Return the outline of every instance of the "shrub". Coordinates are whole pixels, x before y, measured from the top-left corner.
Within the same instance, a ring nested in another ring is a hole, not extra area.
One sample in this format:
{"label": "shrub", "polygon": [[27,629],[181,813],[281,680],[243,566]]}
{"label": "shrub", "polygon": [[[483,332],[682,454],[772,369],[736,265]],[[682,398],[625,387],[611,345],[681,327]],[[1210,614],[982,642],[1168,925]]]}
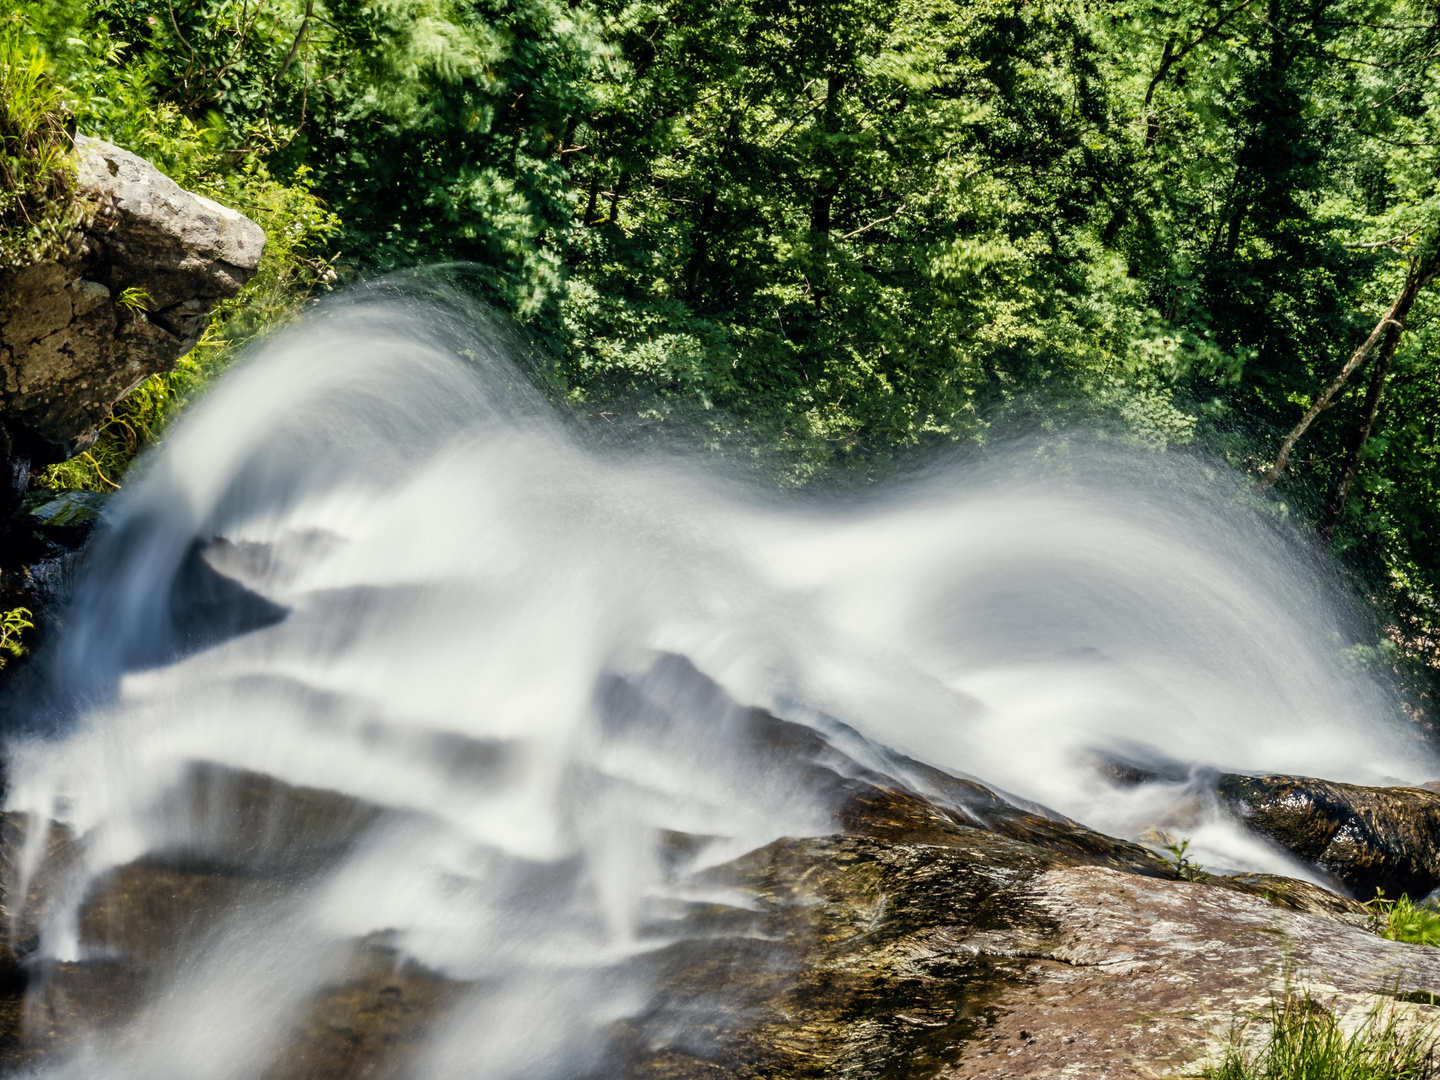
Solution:
{"label": "shrub", "polygon": [[27,607],[17,607],[0,613],[0,668],[4,668],[10,657],[22,657],[27,651],[22,641],[22,635],[25,630],[33,628],[32,613]]}

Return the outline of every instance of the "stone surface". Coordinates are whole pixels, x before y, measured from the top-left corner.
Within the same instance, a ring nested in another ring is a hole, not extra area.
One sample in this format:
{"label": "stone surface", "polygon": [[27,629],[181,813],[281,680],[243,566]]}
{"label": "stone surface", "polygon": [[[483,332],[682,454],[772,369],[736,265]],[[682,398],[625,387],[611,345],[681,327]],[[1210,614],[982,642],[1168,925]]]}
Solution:
{"label": "stone surface", "polygon": [[128,288],[141,288],[149,295],[152,320],[168,326],[195,317],[198,309],[185,307],[187,302],[233,296],[257,268],[266,241],[263,231],[245,216],[206,198],[187,192],[145,160],[116,146],[81,135],[75,138],[79,159],[78,184],[105,200],[95,232],[106,277],[102,283],[113,296]]}
{"label": "stone surface", "polygon": [[891,839],[857,836],[780,841],[710,874],[701,884],[738,890],[752,902],[722,909],[698,904],[680,943],[656,955],[656,975],[663,987],[649,1012],[626,1023],[617,1037],[616,1071],[630,1076],[675,1078],[804,1077],[1154,1077],[1186,1075],[1216,1049],[1237,1016],[1262,1009],[1288,985],[1307,987],[1345,1013],[1369,1008],[1380,993],[1406,1014],[1440,1019],[1440,1011],[1397,999],[1440,986],[1440,950],[1391,942],[1370,933],[1355,904],[1290,879],[1179,881],[1124,871],[963,826],[906,843],[887,813],[877,829]]}
{"label": "stone surface", "polygon": [[199,339],[216,300],[234,295],[256,270],[266,237],[257,225],[236,212],[180,188],[143,159],[102,141],[77,135],[78,185],[96,206],[93,221],[73,255],[0,274],[0,422],[5,463],[56,460],[83,446],[114,404],[144,378],[167,369]]}
{"label": "stone surface", "polygon": [[1250,776],[1223,774],[1217,783],[1221,801],[1258,833],[1326,875],[1361,899],[1373,898],[1377,887],[1393,898],[1405,893],[1417,901],[1440,887],[1440,793],[1411,787],[1370,788],[1296,776]]}
{"label": "stone surface", "polygon": [[444,1018],[467,987],[407,961],[383,941],[372,938],[358,942],[344,979],[322,990],[309,1001],[295,1024],[287,1044],[263,1075],[263,1080],[386,1080],[406,1075],[404,1065],[410,1061],[431,1028]]}
{"label": "stone surface", "polygon": [[[334,792],[290,785],[259,774],[195,764],[163,812],[184,826],[162,850],[108,871],[82,890],[77,922],[81,961],[36,963],[40,931],[65,896],[77,893],[83,862],[67,829],[49,826],[43,846],[26,855],[28,838],[36,823],[22,814],[0,814],[0,1076],[71,1045],[87,1032],[122,1025],[169,985],[176,972],[199,955],[235,913],[282,903],[343,855],[375,818],[375,808]],[[318,1046],[348,1062],[356,1053],[348,1038],[326,1041],[339,1013],[353,1006],[359,1014],[350,1027],[375,1023],[385,1027],[361,1040],[368,1054],[412,1038],[420,1005],[437,1010],[449,984],[411,966],[387,981],[384,971],[405,965],[381,963],[382,943],[360,943],[345,978],[320,994],[297,1021],[296,1052],[314,1056]],[[281,1061],[273,1075],[351,1076],[345,1071],[289,1072]],[[406,987],[398,1010],[388,987],[397,979]]]}

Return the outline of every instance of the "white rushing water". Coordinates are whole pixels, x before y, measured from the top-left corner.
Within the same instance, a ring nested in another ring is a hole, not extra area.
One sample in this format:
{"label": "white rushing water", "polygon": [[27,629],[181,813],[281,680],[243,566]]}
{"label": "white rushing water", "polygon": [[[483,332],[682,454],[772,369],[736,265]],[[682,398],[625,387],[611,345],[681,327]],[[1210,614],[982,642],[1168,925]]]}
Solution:
{"label": "white rushing water", "polygon": [[[1238,486],[1198,465],[1159,455],[1023,444],[859,501],[801,503],[755,492],[690,459],[593,450],[554,418],[474,314],[388,295],[336,304],[253,355],[185,418],[114,506],[52,663],[59,728],[11,740],[9,808],[65,822],[79,838],[81,869],[41,925],[40,956],[52,961],[92,960],[79,917],[87,893],[118,866],[176,854],[287,883],[237,903],[125,1025],[97,1031],[41,1070],[46,1077],[256,1077],[283,1047],[297,1009],[342,968],[348,942],[374,933],[416,961],[475,986],[409,1066],[415,1078],[568,1076],[589,1068],[604,1024],[636,1008],[645,990],[615,973],[668,884],[663,834],[711,837],[696,859],[717,863],[778,837],[829,832],[830,812],[726,736],[731,709],[655,661],[679,653],[740,701],[817,728],[861,756],[890,749],[1132,839],[1158,827],[1193,839],[1193,853],[1213,868],[1299,870],[1194,800],[1190,769],[1292,772],[1354,782],[1425,781],[1436,775],[1380,688],[1344,664],[1336,595],[1301,545],[1244,509]],[[256,775],[354,798],[311,821],[285,810],[238,836],[233,826]],[[639,732],[606,721],[605,686],[628,677],[668,718]],[[1117,788],[1097,766],[1097,752],[1175,770],[1172,781]],[[275,606],[239,601],[200,568],[199,558]]]}

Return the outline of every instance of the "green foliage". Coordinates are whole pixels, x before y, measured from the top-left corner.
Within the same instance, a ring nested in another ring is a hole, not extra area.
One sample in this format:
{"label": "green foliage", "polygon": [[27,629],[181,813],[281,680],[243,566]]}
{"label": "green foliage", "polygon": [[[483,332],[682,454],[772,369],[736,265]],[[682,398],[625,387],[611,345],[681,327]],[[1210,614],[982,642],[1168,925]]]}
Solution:
{"label": "green foliage", "polygon": [[[81,130],[144,154],[185,187],[246,213],[267,232],[267,244],[259,270],[237,298],[221,304],[206,335],[175,371],[146,380],[117,407],[91,450],[44,471],[39,482],[56,489],[114,490],[136,454],[160,438],[166,425],[230,362],[247,341],[295,316],[314,294],[332,287],[340,220],[315,193],[312,170],[302,162],[290,163],[279,177],[267,161],[296,131],[256,114],[265,111],[270,78],[284,58],[275,35],[292,40],[287,14],[302,10],[277,5],[193,5],[171,20],[169,4],[69,3],[32,4],[32,30],[54,58],[68,106]],[[123,307],[145,307],[150,301],[140,290],[128,290],[116,300]]]}
{"label": "green foliage", "polygon": [[1417,905],[1405,894],[1394,900],[1384,898],[1383,890],[1377,890],[1377,896],[1366,904],[1371,914],[1371,927],[1377,933],[1389,939],[1432,946],[1440,945],[1440,911],[1429,905]]}
{"label": "green foliage", "polygon": [[1187,854],[1190,843],[1189,839],[1179,840],[1170,839],[1163,846],[1168,855],[1164,859],[1184,881],[1207,881],[1212,875],[1205,871],[1202,865],[1189,858]]}
{"label": "green foliage", "polygon": [[114,300],[115,306],[134,311],[146,311],[153,300],[144,289],[137,287],[130,287],[122,290]]}
{"label": "green foliage", "polygon": [[63,248],[85,212],[73,193],[74,167],[70,135],[60,92],[50,80],[43,57],[36,47],[23,45],[15,30],[0,28],[0,268],[27,265]]}
{"label": "green foliage", "polygon": [[[284,320],[333,279],[435,261],[467,261],[475,287],[532,335],[542,386],[577,412],[690,431],[779,463],[792,483],[846,469],[868,479],[914,448],[989,440],[1019,424],[1054,432],[1083,424],[1156,451],[1190,443],[1257,472],[1396,296],[1415,246],[1440,223],[1440,15],[1433,0],[1167,0],[1100,7],[1067,0],[397,0],[18,0],[9,55],[47,56],[79,128],[146,155],[183,184],[255,216],[271,236],[262,273],[180,371],[139,388],[88,456],[54,469],[46,482],[105,488],[247,339]],[[1415,676],[1440,662],[1440,364],[1433,288],[1413,308],[1333,544],[1359,582],[1388,612],[1390,651],[1367,640],[1353,660]],[[1281,514],[1318,522],[1360,432],[1368,373],[1362,368],[1303,439],[1277,492]],[[1424,681],[1416,681],[1416,717],[1429,709]]]}
{"label": "green foliage", "polygon": [[0,668],[4,667],[10,658],[18,658],[24,655],[27,650],[22,641],[23,631],[33,628],[32,614],[30,610],[24,607],[17,607],[0,613]]}
{"label": "green foliage", "polygon": [[1440,1063],[1436,1054],[1436,1035],[1428,1028],[1405,1020],[1395,1006],[1378,1002],[1354,1030],[1346,1032],[1331,1009],[1307,993],[1287,992],[1280,1000],[1273,1000],[1267,1013],[1254,1019],[1269,1028],[1257,1049],[1249,1043],[1247,1025],[1239,1025],[1218,1061],[1207,1065],[1199,1075],[1207,1080],[1430,1080],[1440,1075]]}

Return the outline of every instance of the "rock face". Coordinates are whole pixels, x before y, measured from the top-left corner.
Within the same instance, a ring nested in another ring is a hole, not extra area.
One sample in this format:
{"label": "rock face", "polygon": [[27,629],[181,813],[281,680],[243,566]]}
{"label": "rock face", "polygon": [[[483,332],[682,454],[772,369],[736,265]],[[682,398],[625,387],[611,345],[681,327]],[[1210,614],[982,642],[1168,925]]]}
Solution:
{"label": "rock face", "polygon": [[1217,786],[1222,802],[1256,831],[1332,878],[1359,898],[1370,899],[1378,887],[1393,898],[1405,893],[1418,901],[1440,887],[1440,792],[1408,787],[1370,788],[1296,776],[1250,776],[1223,774]]}
{"label": "rock face", "polygon": [[1366,1007],[1375,992],[1404,995],[1440,983],[1440,951],[1385,941],[1349,919],[1285,909],[1215,884],[1157,879],[1081,862],[977,830],[957,829],[950,843],[907,844],[854,836],[780,841],[716,872],[715,880],[754,897],[754,913],[739,921],[732,910],[696,914],[726,932],[670,948],[654,959],[665,987],[651,1012],[626,1024],[618,1051],[627,1075],[647,1077],[1156,1077],[1188,1074],[1246,1009],[1263,1008],[1288,978],[1346,1010]]}
{"label": "rock face", "polygon": [[[167,370],[196,343],[217,300],[235,295],[256,270],[266,240],[260,228],[239,213],[184,190],[138,156],[98,140],[77,135],[78,187],[95,208],[89,226],[75,237],[65,257],[0,273],[0,610],[23,606],[35,615],[67,593],[83,541],[97,516],[94,506],[68,505],[83,496],[49,494],[34,505],[21,503],[32,468],[59,461],[88,447],[114,404],[146,377]],[[46,631],[43,622],[26,640],[33,648]],[[18,666],[11,663],[2,675],[8,683]]]}
{"label": "rock face", "polygon": [[144,378],[166,370],[198,341],[215,301],[234,295],[256,270],[266,240],[260,228],[239,213],[185,191],[144,160],[107,143],[77,135],[78,185],[96,205],[94,217],[71,257],[0,273],[0,442],[4,459],[1,477],[17,500],[31,465],[58,460],[87,445],[112,405]]}

